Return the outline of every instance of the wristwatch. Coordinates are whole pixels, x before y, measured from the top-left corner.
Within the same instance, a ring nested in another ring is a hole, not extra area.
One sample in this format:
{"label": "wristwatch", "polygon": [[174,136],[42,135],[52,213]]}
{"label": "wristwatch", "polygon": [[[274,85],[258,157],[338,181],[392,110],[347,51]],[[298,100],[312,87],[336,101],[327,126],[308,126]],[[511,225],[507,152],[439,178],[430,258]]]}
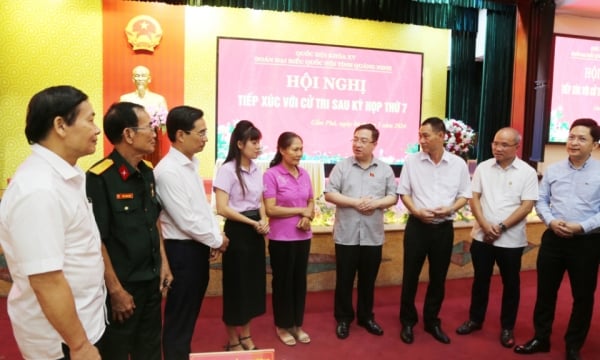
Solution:
{"label": "wristwatch", "polygon": [[506,225],[502,222],[501,221],[498,225],[500,226],[502,232],[505,232],[507,229]]}

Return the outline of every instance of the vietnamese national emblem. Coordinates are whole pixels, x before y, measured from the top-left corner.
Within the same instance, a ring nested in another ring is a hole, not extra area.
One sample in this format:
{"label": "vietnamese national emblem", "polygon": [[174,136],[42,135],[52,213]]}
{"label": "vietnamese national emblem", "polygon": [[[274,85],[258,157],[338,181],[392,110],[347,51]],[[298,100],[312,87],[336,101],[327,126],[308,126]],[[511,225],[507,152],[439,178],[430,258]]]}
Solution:
{"label": "vietnamese national emblem", "polygon": [[154,53],[154,47],[158,46],[162,38],[163,32],[161,27],[157,20],[147,15],[139,15],[132,18],[128,23],[125,30],[129,44],[131,44],[134,51],[139,50],[146,50]]}

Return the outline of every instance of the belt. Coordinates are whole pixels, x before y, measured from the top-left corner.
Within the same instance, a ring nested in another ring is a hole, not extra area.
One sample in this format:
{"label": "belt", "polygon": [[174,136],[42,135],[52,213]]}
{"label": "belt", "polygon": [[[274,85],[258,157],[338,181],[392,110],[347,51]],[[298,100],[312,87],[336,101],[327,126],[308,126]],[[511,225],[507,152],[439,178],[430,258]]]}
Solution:
{"label": "belt", "polygon": [[421,225],[425,227],[434,228],[439,228],[447,225],[448,224],[454,222],[451,220],[447,220],[437,223],[427,223],[423,222],[419,219],[416,217],[411,215],[410,217],[409,215],[409,220],[411,219],[414,221],[416,221]]}
{"label": "belt", "polygon": [[241,212],[240,213],[245,216],[250,217],[248,218],[260,217],[260,213],[258,209],[254,210],[249,210]]}

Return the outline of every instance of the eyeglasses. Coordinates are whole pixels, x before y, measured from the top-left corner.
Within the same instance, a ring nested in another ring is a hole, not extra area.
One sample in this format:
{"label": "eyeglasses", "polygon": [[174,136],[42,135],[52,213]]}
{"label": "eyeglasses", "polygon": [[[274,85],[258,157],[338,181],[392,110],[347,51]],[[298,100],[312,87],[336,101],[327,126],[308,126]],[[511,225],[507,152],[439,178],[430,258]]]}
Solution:
{"label": "eyeglasses", "polygon": [[200,137],[207,138],[207,130],[205,129],[203,130],[198,131],[192,130],[184,130],[185,133],[189,135],[189,134],[194,133],[200,136]]}
{"label": "eyeglasses", "polygon": [[148,130],[154,132],[157,130],[157,126],[150,124],[149,126],[139,127],[128,127],[131,129],[135,131],[142,130]]}
{"label": "eyeglasses", "polygon": [[518,143],[513,144],[503,143],[496,142],[492,142],[492,146],[494,147],[501,148],[506,148],[513,147],[518,145]]}
{"label": "eyeglasses", "polygon": [[583,144],[587,143],[587,142],[592,140],[590,138],[590,140],[583,136],[569,135],[567,139],[567,142],[571,142],[571,143],[575,142]]}
{"label": "eyeglasses", "polygon": [[358,144],[365,145],[369,143],[373,143],[374,142],[367,138],[354,138],[350,141],[354,144]]}

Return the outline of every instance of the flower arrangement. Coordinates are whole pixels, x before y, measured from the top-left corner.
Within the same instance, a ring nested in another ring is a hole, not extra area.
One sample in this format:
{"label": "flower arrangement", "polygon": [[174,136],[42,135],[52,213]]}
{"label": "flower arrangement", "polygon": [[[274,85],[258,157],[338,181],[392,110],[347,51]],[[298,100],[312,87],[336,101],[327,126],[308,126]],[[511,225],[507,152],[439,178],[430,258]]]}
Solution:
{"label": "flower arrangement", "polygon": [[446,119],[444,122],[446,129],[446,135],[445,144],[446,150],[462,157],[467,156],[469,152],[473,147],[476,140],[476,134],[471,127],[460,120],[450,119]]}
{"label": "flower arrangement", "polygon": [[151,105],[144,108],[150,116],[151,121],[151,125],[156,128],[160,128],[161,131],[166,132],[166,122],[168,111],[165,107]]}

